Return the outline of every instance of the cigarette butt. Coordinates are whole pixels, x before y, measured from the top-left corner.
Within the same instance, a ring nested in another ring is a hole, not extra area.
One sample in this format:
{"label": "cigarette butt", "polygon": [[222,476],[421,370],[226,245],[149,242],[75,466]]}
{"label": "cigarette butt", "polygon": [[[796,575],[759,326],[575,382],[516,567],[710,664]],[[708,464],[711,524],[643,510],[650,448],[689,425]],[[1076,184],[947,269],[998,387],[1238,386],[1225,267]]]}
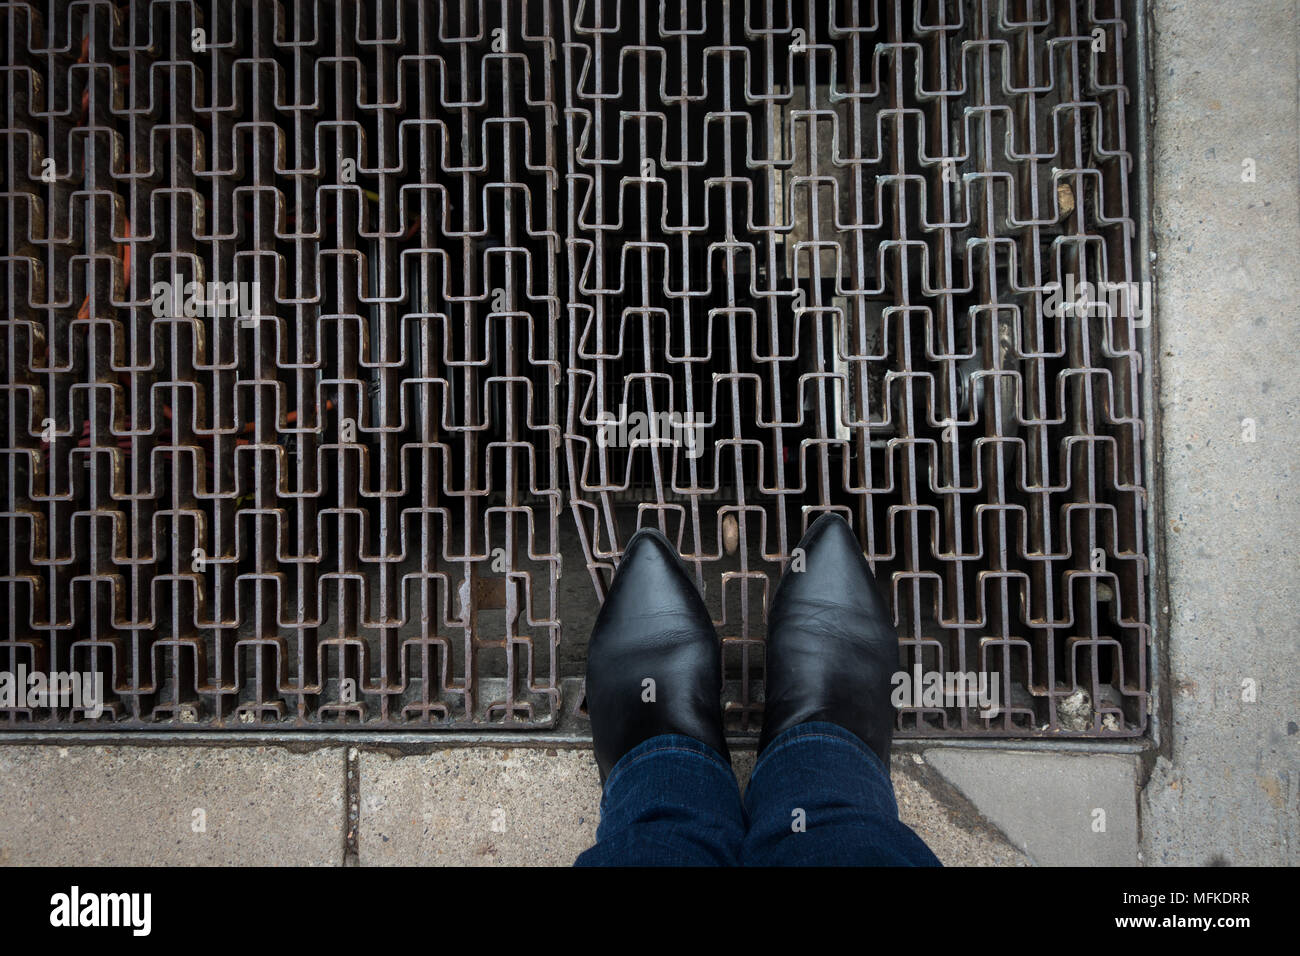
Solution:
{"label": "cigarette butt", "polygon": [[1068,183],[1060,182],[1057,186],[1057,192],[1058,204],[1060,208],[1060,218],[1064,218],[1073,212],[1075,208],[1075,200],[1073,192]]}
{"label": "cigarette butt", "polygon": [[739,538],[738,523],[735,515],[729,513],[722,518],[722,534],[724,549],[729,556],[737,551]]}

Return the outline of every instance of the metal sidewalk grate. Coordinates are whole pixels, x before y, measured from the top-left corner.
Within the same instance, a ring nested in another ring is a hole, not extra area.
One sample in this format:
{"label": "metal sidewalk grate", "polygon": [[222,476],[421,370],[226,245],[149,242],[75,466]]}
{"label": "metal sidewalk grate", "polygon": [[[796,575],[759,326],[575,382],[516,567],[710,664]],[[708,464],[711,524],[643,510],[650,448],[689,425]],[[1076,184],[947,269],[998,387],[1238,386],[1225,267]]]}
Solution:
{"label": "metal sidewalk grate", "polygon": [[0,638],[0,672],[100,674],[107,709],[95,716],[72,701],[0,700],[0,730],[549,729],[573,709],[591,615],[631,531],[651,523],[675,540],[695,571],[723,638],[730,729],[752,734],[762,717],[764,607],[807,522],[832,509],[852,522],[897,614],[909,695],[933,675],[986,674],[1001,704],[987,717],[974,701],[907,699],[901,736],[1142,736],[1150,719],[1141,335],[1151,305],[1138,243],[1131,38],[1120,3],[1035,0],[718,0],[414,0],[88,3],[5,4],[5,220],[3,585],[10,611]]}
{"label": "metal sidewalk grate", "polygon": [[[599,588],[630,529],[653,522],[679,543],[714,602],[732,684],[727,706],[740,729],[752,729],[761,710],[763,607],[806,524],[825,510],[851,520],[879,577],[890,582],[912,691],[933,674],[996,674],[1002,706],[996,717],[902,697],[904,733],[1135,735],[1146,726],[1147,642],[1137,339],[1141,285],[1134,244],[1122,18],[1098,16],[1105,3],[790,3],[758,0],[710,5],[573,3],[566,9],[570,152],[571,495]],[[1097,288],[1092,308],[1072,309],[1086,282]]]}

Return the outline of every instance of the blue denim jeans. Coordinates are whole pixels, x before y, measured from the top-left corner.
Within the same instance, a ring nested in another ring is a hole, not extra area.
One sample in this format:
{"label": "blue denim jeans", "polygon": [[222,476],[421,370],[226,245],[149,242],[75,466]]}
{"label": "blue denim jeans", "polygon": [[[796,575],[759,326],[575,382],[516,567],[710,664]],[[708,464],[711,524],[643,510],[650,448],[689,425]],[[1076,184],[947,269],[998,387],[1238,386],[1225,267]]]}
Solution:
{"label": "blue denim jeans", "polygon": [[712,749],[692,738],[668,734],[647,740],[626,754],[613,768],[605,785],[596,845],[579,855],[576,866],[686,866],[690,865],[811,866],[877,865],[938,866],[940,862],[922,840],[900,820],[886,765],[856,735],[832,723],[812,722],[795,726],[772,741],[757,762],[743,800],[731,767]]}

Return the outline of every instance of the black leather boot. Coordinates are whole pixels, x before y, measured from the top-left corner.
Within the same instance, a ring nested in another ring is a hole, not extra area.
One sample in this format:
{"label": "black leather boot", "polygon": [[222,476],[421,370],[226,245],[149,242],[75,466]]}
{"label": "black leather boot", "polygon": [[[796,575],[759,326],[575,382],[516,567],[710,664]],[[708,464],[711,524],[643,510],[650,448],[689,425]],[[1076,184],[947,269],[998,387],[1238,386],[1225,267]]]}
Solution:
{"label": "black leather boot", "polygon": [[677,551],[658,530],[641,528],[628,543],[594,627],[588,647],[586,695],[595,752],[602,782],[619,759],[641,742],[661,734],[679,734],[699,740],[730,761],[724,737],[721,706],[721,649],[709,614]]}
{"label": "black leather boot", "polygon": [[764,719],[759,745],[760,752],[786,729],[810,721],[830,722],[853,732],[888,765],[895,716],[891,698],[891,677],[899,668],[899,644],[888,607],[878,592],[859,543],[848,524],[837,515],[824,514],[811,525],[797,547],[803,552],[804,571],[795,571],[793,561],[782,578],[770,605],[766,646],[766,689]]}

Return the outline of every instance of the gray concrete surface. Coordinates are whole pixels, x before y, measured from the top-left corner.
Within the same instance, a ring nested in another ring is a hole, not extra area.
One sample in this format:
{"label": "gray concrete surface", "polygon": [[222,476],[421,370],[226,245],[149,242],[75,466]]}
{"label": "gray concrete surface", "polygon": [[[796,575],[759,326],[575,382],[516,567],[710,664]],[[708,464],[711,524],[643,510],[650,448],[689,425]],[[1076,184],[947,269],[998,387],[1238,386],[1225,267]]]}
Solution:
{"label": "gray concrete surface", "polygon": [[[359,855],[361,865],[567,865],[593,842],[599,818],[600,785],[590,751],[565,750],[466,748],[444,750],[426,755],[392,757],[380,752],[361,751]],[[1025,865],[1028,861],[997,829],[984,822],[965,801],[948,791],[939,780],[915,769],[911,757],[897,756],[893,773],[902,820],[914,828],[947,865]],[[754,753],[741,751],[733,757],[739,783],[744,787],[753,768]]]}
{"label": "gray concrete surface", "polygon": [[598,819],[599,781],[589,751],[469,748],[444,750],[427,755],[393,757],[371,752],[361,752],[359,854],[361,865],[570,865],[579,852],[592,844]]}
{"label": "gray concrete surface", "polygon": [[329,748],[299,755],[277,748],[222,749],[77,746],[70,747],[0,746],[0,864],[75,866],[114,865],[328,865],[340,863],[344,804],[343,751]]}
{"label": "gray concrete surface", "polygon": [[965,796],[1035,864],[1056,866],[1133,866],[1138,864],[1137,758],[1128,756],[932,748],[925,751],[924,758]]}
{"label": "gray concrete surface", "polygon": [[[0,865],[342,865],[348,853],[345,749],[328,747],[296,754],[282,748],[114,747],[86,746],[0,746]],[[360,865],[568,866],[594,839],[599,817],[600,786],[590,751],[553,748],[449,748],[426,754],[399,756],[364,748],[356,753],[358,812],[355,847]],[[1030,861],[964,799],[914,756],[895,756],[893,774],[901,815],[948,865],[1025,865]],[[739,750],[733,758],[739,785],[746,785],[755,754]]]}
{"label": "gray concrete surface", "polygon": [[[1296,610],[1299,606],[1300,444],[1296,440],[1300,402],[1300,153],[1297,136],[1297,4],[1292,0],[1266,0],[1244,5],[1160,0],[1154,8],[1158,107],[1155,137],[1155,203],[1166,548],[1172,620],[1169,641],[1172,752],[1156,764],[1142,799],[1142,845],[1145,862],[1157,864],[1295,864],[1300,862],[1300,753]],[[1243,160],[1254,160],[1255,182],[1242,182]]]}

